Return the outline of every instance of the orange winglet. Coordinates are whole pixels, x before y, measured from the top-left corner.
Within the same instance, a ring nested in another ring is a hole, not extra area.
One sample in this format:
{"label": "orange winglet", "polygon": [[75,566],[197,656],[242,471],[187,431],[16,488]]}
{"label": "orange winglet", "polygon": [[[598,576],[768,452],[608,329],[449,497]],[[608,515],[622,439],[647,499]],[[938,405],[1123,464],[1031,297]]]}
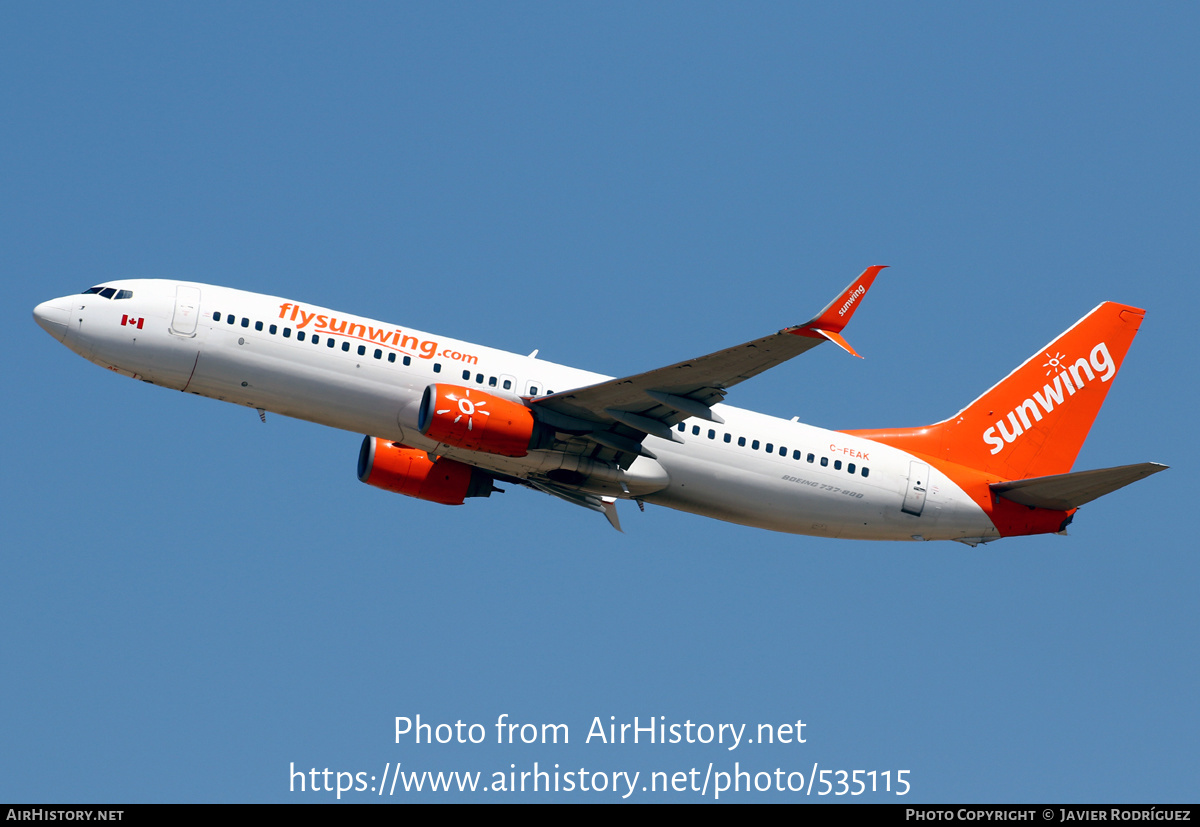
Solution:
{"label": "orange winglet", "polygon": [[825,338],[835,343],[854,356],[862,358],[840,334],[849,322],[858,306],[879,273],[886,265],[870,266],[816,316],[807,323],[788,329],[791,334],[815,338]]}
{"label": "orange winglet", "polygon": [[813,319],[801,327],[836,333],[840,333],[848,323],[878,274],[886,265],[869,267],[836,298]]}

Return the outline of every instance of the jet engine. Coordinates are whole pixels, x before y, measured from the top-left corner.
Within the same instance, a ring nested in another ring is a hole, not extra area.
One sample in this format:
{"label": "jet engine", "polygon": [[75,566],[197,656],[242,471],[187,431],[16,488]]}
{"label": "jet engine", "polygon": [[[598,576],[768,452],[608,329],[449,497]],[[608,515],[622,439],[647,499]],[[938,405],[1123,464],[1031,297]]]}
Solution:
{"label": "jet engine", "polygon": [[473,388],[454,385],[432,384],[425,389],[418,415],[418,430],[423,436],[440,443],[465,449],[512,457],[525,457],[536,439],[541,440],[543,430],[535,420],[532,411],[523,404]]}
{"label": "jet engine", "polygon": [[492,477],[480,469],[443,457],[431,462],[425,451],[412,448],[388,440],[367,436],[362,443],[358,463],[358,478],[369,485],[420,499],[451,505],[461,505],[468,497],[488,497],[494,489]]}

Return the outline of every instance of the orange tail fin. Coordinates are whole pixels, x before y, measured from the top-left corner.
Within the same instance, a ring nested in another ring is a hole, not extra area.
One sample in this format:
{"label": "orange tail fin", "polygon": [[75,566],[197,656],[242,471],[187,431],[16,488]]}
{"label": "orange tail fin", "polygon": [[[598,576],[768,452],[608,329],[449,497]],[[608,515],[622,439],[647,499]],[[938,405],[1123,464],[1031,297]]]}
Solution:
{"label": "orange tail fin", "polygon": [[922,428],[848,431],[934,460],[953,462],[1009,481],[1069,472],[1144,317],[1145,310],[1105,301],[960,412],[946,421]]}

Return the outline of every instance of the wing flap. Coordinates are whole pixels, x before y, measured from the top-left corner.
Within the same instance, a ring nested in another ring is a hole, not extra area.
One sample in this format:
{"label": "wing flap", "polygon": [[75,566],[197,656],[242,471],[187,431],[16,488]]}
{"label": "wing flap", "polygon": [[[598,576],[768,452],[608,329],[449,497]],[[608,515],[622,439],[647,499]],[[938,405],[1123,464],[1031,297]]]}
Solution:
{"label": "wing flap", "polygon": [[581,492],[564,489],[549,483],[528,479],[522,481],[527,485],[568,502],[602,514],[615,529],[623,533],[616,508],[615,497],[597,496]]}

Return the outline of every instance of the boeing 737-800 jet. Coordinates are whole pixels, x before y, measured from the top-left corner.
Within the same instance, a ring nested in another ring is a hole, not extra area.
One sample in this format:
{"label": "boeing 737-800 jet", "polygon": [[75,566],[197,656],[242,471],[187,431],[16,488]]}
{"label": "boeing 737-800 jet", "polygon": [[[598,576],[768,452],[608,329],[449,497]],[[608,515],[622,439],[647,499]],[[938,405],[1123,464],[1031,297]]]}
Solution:
{"label": "boeing 737-800 jet", "polygon": [[812,320],[747,343],[647,372],[615,379],[523,356],[289,300],[204,284],[159,280],[115,280],[38,305],[33,315],[40,326],[80,356],[120,374],[163,386],[268,411],[368,435],[358,457],[358,478],[372,486],[452,506],[494,492],[496,482],[525,485],[604,514],[619,529],[616,500],[662,505],[726,521],[783,532],[854,539],[955,540],[974,545],[1007,536],[1063,532],[1079,506],[1166,467],[1150,463],[1071,473],[1073,462],[1141,323],[1144,310],[1105,301],[954,417],[924,428],[832,431],[724,405],[731,387],[828,340],[857,356],[841,333],[883,267],[869,267]]}

